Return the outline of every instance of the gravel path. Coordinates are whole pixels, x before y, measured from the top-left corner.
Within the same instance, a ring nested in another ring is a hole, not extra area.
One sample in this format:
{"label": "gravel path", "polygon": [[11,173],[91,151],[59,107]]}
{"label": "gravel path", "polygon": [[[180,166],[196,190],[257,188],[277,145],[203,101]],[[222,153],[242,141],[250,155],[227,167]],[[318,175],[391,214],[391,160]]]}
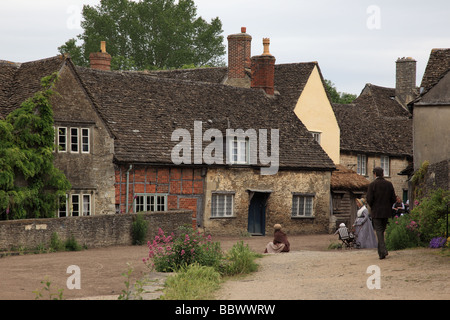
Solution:
{"label": "gravel path", "polygon": [[[379,260],[375,250],[326,250],[329,244],[336,241],[336,236],[329,235],[289,236],[292,252],[286,254],[266,255],[258,261],[260,268],[258,272],[240,279],[226,282],[217,294],[217,299],[223,300],[300,299],[441,299],[450,300],[450,259],[438,255],[436,250],[420,249],[391,252],[386,260]],[[121,274],[127,271],[129,262],[133,267],[131,283],[148,275],[148,269],[142,264],[142,258],[147,256],[148,250],[146,246],[121,246],[80,251],[18,256],[8,256],[0,258],[0,300],[35,299],[34,289],[44,289],[40,281],[47,279],[51,282],[52,293],[62,288],[64,299],[115,299],[125,288],[125,278]],[[233,238],[213,237],[213,241],[220,241],[223,249],[227,250],[238,241],[242,241],[255,251],[262,253],[270,237]],[[81,273],[81,289],[69,290],[66,285],[68,277],[67,268],[72,265],[79,266]],[[374,265],[378,266],[381,274],[380,281],[381,289],[368,290],[367,281],[371,274],[367,273],[367,268]],[[144,297],[151,300],[157,297],[161,282],[156,281],[162,275],[150,274],[155,292],[150,293]],[[283,292],[282,296],[272,294],[275,292]]]}
{"label": "gravel path", "polygon": [[[256,273],[239,280],[227,281],[217,295],[217,299],[222,300],[314,300],[355,299],[399,300],[406,299],[417,300],[450,299],[450,259],[441,257],[432,253],[427,249],[417,249],[391,252],[385,260],[379,260],[375,250],[321,251],[297,251],[286,254],[267,255],[259,260],[260,270]],[[377,282],[373,279],[375,274],[372,266],[378,266],[380,276],[379,289],[368,289],[376,286]]]}

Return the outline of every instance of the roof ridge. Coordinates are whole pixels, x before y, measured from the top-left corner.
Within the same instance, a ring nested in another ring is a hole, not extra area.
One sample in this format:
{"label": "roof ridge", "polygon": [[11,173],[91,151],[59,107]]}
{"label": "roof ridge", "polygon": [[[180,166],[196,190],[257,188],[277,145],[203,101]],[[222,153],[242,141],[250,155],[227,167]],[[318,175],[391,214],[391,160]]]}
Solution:
{"label": "roof ridge", "polygon": [[123,70],[110,70],[112,71],[99,70],[85,67],[75,66],[77,69],[79,68],[87,72],[97,73],[112,76],[119,75],[137,77],[141,77],[155,81],[161,82],[172,83],[180,83],[192,85],[197,87],[201,86],[206,87],[214,87],[227,88],[227,90],[243,91],[248,92],[261,92],[260,90],[256,90],[252,88],[241,87],[228,85],[222,83],[218,83],[206,81],[200,81],[188,79],[170,78],[160,77],[156,77],[150,73],[146,73],[141,71]]}
{"label": "roof ridge", "polygon": [[61,54],[55,56],[44,58],[36,60],[24,62],[16,62],[5,60],[0,60],[0,63],[3,63],[13,65],[19,68],[25,65],[34,64],[52,60],[59,58],[62,62],[65,58],[65,56]]}

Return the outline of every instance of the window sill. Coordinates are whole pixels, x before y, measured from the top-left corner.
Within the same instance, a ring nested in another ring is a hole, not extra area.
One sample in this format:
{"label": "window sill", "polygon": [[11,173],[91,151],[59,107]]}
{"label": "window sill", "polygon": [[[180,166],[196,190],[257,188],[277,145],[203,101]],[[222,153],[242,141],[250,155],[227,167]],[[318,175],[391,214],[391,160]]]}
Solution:
{"label": "window sill", "polygon": [[307,216],[301,217],[292,217],[291,215],[291,219],[300,219],[298,220],[307,219],[315,219],[315,216],[305,217]]}
{"label": "window sill", "polygon": [[224,216],[222,217],[210,217],[210,219],[214,220],[216,219],[220,219],[218,220],[223,219],[234,219],[237,217],[235,216]]}

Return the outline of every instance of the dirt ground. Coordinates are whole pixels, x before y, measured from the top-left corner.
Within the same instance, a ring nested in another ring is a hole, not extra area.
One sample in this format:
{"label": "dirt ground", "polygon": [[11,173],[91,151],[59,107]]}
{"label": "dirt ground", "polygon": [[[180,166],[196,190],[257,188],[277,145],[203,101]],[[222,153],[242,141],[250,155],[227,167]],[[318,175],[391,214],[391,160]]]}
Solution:
{"label": "dirt ground", "polygon": [[[215,297],[221,300],[275,300],[322,299],[326,300],[343,299],[412,299],[417,300],[450,299],[450,259],[438,255],[434,249],[417,249],[391,252],[386,260],[379,260],[375,250],[326,250],[330,242],[337,242],[336,236],[330,235],[289,236],[292,251],[286,254],[266,255],[258,261],[260,267],[258,272],[240,279],[225,282]],[[115,299],[125,288],[125,278],[122,274],[128,271],[128,263],[133,266],[132,282],[147,276],[149,272],[141,260],[149,254],[146,246],[121,246],[80,251],[16,256],[8,256],[0,258],[0,300],[26,300],[35,298],[34,290],[40,290],[44,295],[43,299],[49,297],[40,281],[47,280],[51,282],[50,291],[54,293],[63,288],[63,299]],[[216,237],[212,241],[220,241],[223,249],[227,250],[238,241],[243,241],[256,252],[262,252],[270,237],[224,238]],[[67,273],[68,267],[74,265],[80,268],[81,289],[67,289],[66,282],[73,273]],[[378,273],[372,274],[373,265],[378,267],[380,289],[368,289],[368,283],[372,287],[379,282],[370,280]],[[284,292],[283,296],[274,295],[274,292]]]}

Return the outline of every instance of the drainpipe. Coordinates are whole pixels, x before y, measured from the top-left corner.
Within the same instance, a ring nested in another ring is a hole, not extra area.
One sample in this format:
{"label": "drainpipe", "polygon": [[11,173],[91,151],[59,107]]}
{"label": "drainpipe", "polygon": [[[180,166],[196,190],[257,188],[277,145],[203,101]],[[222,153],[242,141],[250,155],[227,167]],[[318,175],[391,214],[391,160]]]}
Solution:
{"label": "drainpipe", "polygon": [[128,213],[129,201],[129,173],[131,170],[133,166],[131,165],[130,164],[129,168],[126,173],[126,212],[124,213]]}

